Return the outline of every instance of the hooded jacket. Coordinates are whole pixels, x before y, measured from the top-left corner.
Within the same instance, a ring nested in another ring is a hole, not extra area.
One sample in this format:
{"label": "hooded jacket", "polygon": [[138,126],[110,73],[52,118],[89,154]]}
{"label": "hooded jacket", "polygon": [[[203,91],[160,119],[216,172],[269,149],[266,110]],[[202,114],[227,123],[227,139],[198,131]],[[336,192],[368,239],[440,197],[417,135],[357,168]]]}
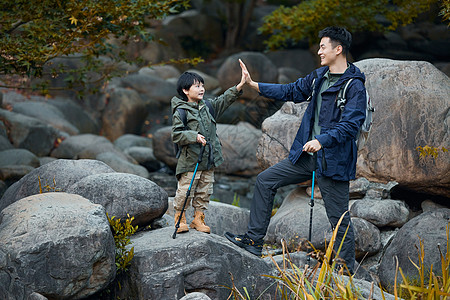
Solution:
{"label": "hooded jacket", "polygon": [[[212,146],[213,162],[212,167],[218,167],[224,160],[222,154],[220,141],[216,133],[217,122],[210,113],[203,99],[198,103],[188,102],[177,97],[172,97],[171,104],[173,116],[172,123],[172,141],[181,147],[181,153],[177,163],[176,171],[176,175],[194,170],[197,163],[201,147],[201,144],[197,143],[197,136],[200,132]],[[214,110],[216,118],[219,118],[223,113],[242,93],[237,91],[236,87],[231,87],[218,97],[209,100]],[[198,167],[197,171],[207,170],[210,151],[207,145],[204,152],[202,161]],[[186,130],[177,108],[185,109],[186,113],[187,128]]]}
{"label": "hooded jacket", "polygon": [[[317,170],[318,176],[327,176],[335,180],[348,181],[354,179],[356,172],[357,150],[355,138],[358,131],[365,119],[366,103],[365,76],[356,66],[351,64],[337,82],[322,93],[322,104],[319,117],[320,134],[315,136],[322,146],[317,155]],[[322,67],[290,84],[273,84],[259,83],[260,93],[266,97],[282,101],[292,101],[296,103],[306,101],[311,92],[313,78],[317,73],[314,96],[303,115],[302,121],[289,153],[289,159],[294,165],[302,153],[304,144],[309,141],[314,122],[314,113],[318,94],[325,74],[330,68]],[[340,89],[350,78],[354,78],[346,91],[347,102],[342,113],[336,104],[336,99]]]}

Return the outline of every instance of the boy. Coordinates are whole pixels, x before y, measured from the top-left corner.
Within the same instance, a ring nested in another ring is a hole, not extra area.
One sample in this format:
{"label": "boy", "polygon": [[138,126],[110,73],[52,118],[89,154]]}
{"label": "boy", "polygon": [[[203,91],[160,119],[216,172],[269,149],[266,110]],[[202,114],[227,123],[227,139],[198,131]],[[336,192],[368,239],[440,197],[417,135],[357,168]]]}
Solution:
{"label": "boy", "polygon": [[[201,146],[206,146],[207,141],[211,147],[205,147],[204,158],[198,167],[191,189],[191,194],[186,204],[186,208],[191,201],[195,211],[193,221],[189,226],[201,232],[210,233],[210,227],[206,225],[204,211],[207,209],[210,197],[213,191],[214,173],[214,168],[220,165],[223,161],[220,142],[216,134],[216,118],[220,117],[223,113],[242,93],[242,88],[245,82],[243,74],[240,83],[234,87],[229,88],[225,93],[214,99],[209,100],[215,116],[211,115],[210,109],[203,99],[205,93],[204,80],[200,75],[192,72],[184,72],[180,77],[177,84],[177,90],[179,97],[174,97],[171,101],[173,115],[172,136],[173,142],[179,145],[181,150],[176,169],[176,174],[178,181],[178,186],[174,200],[175,218],[175,226],[180,218],[187,191],[189,187],[199,155]],[[177,233],[187,232],[189,229],[186,223],[185,212],[183,212]],[[184,109],[186,117],[186,127],[181,118],[178,108]]]}

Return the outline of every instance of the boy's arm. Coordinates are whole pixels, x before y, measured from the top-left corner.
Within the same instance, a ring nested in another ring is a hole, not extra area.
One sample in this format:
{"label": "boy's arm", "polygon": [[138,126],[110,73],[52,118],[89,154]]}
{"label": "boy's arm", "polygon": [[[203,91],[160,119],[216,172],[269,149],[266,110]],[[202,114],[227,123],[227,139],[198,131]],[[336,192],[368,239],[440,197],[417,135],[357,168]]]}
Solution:
{"label": "boy's arm", "polygon": [[191,130],[186,130],[183,122],[182,121],[178,112],[173,113],[172,128],[172,140],[173,142],[182,146],[184,145],[196,143],[199,134],[197,131]]}

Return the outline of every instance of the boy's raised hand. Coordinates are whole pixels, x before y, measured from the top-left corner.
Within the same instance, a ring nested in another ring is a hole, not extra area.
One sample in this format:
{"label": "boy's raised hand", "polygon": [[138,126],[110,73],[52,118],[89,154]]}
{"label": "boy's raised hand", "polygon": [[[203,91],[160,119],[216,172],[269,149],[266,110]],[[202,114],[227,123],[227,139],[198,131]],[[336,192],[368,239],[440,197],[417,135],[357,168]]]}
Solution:
{"label": "boy's raised hand", "polygon": [[239,58],[240,67],[241,65],[242,74],[241,83],[243,79],[245,83],[246,83],[251,87],[259,92],[259,88],[258,83],[253,81],[248,71],[246,66],[242,60],[240,59]]}

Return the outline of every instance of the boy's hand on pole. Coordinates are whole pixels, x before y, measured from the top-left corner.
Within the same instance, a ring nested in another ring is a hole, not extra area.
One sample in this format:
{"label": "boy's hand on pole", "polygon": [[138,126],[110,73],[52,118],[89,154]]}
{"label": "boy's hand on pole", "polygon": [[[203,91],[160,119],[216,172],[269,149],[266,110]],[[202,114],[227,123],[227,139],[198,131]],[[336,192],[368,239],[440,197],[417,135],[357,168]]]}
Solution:
{"label": "boy's hand on pole", "polygon": [[207,142],[205,137],[203,135],[199,134],[197,136],[197,143],[199,143],[203,145],[204,146],[205,146]]}

